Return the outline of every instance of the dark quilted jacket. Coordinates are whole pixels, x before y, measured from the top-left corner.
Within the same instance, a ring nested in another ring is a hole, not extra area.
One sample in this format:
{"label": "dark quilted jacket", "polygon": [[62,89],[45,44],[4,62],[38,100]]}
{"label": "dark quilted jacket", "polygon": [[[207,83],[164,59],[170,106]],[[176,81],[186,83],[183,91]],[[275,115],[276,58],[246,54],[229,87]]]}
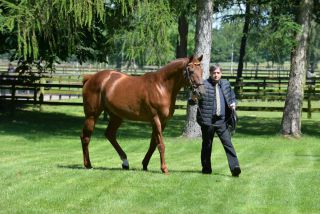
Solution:
{"label": "dark quilted jacket", "polygon": [[[214,106],[215,93],[214,86],[213,82],[211,78],[208,78],[208,79],[204,81],[205,90],[205,94],[202,99],[198,102],[199,107],[197,111],[197,121],[200,125],[204,124],[205,125],[211,125],[213,124]],[[230,118],[231,111],[228,107],[231,103],[236,103],[236,100],[235,95],[228,80],[222,79],[218,83],[226,102],[226,118]]]}

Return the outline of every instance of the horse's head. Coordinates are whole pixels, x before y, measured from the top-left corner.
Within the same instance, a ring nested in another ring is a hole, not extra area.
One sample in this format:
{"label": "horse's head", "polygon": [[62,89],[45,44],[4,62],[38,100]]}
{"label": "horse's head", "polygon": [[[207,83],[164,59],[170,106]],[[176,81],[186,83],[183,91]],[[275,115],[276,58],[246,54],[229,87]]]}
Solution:
{"label": "horse's head", "polygon": [[194,56],[189,57],[189,61],[184,71],[184,76],[185,78],[188,82],[193,95],[196,96],[197,99],[202,99],[200,98],[204,95],[205,91],[203,83],[203,70],[201,65],[201,61],[203,57],[202,54],[199,58],[193,57]]}

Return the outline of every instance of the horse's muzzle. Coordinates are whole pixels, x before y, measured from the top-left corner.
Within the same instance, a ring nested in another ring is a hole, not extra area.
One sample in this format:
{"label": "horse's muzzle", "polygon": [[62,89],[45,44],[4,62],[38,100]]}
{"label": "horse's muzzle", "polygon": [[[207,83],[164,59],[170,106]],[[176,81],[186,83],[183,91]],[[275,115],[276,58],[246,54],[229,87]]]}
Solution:
{"label": "horse's muzzle", "polygon": [[194,94],[197,98],[198,99],[202,99],[203,95],[204,97],[205,91],[204,85],[200,84],[202,85],[200,85],[196,88],[193,90],[193,96]]}

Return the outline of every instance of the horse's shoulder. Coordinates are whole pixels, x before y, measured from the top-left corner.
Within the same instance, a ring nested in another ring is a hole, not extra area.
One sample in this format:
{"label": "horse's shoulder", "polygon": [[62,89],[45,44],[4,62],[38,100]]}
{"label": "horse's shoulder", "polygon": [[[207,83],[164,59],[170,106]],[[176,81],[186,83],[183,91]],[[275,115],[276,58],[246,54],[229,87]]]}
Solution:
{"label": "horse's shoulder", "polygon": [[142,75],[143,76],[147,78],[152,77],[153,77],[155,73],[156,72],[147,72]]}
{"label": "horse's shoulder", "polygon": [[99,78],[103,78],[103,79],[108,77],[117,78],[129,77],[131,76],[125,73],[123,73],[117,70],[103,70],[101,71],[100,71],[96,73],[98,79]]}
{"label": "horse's shoulder", "polygon": [[159,80],[157,73],[158,72],[146,72],[145,74],[140,77],[149,82],[151,82]]}

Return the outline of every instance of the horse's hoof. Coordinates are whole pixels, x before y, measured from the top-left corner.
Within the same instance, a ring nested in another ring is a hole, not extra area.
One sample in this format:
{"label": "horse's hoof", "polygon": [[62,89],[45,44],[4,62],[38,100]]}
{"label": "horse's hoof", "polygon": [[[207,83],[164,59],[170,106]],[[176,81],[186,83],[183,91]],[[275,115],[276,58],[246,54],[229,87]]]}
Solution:
{"label": "horse's hoof", "polygon": [[92,169],[91,163],[86,163],[84,164],[83,164],[86,169]]}
{"label": "horse's hoof", "polygon": [[143,166],[143,170],[145,171],[149,171],[148,170],[147,166]]}
{"label": "horse's hoof", "polygon": [[168,168],[166,167],[162,169],[161,169],[164,174],[166,175],[170,174],[168,172]]}
{"label": "horse's hoof", "polygon": [[122,164],[122,168],[125,170],[129,170],[129,165],[126,165]]}

